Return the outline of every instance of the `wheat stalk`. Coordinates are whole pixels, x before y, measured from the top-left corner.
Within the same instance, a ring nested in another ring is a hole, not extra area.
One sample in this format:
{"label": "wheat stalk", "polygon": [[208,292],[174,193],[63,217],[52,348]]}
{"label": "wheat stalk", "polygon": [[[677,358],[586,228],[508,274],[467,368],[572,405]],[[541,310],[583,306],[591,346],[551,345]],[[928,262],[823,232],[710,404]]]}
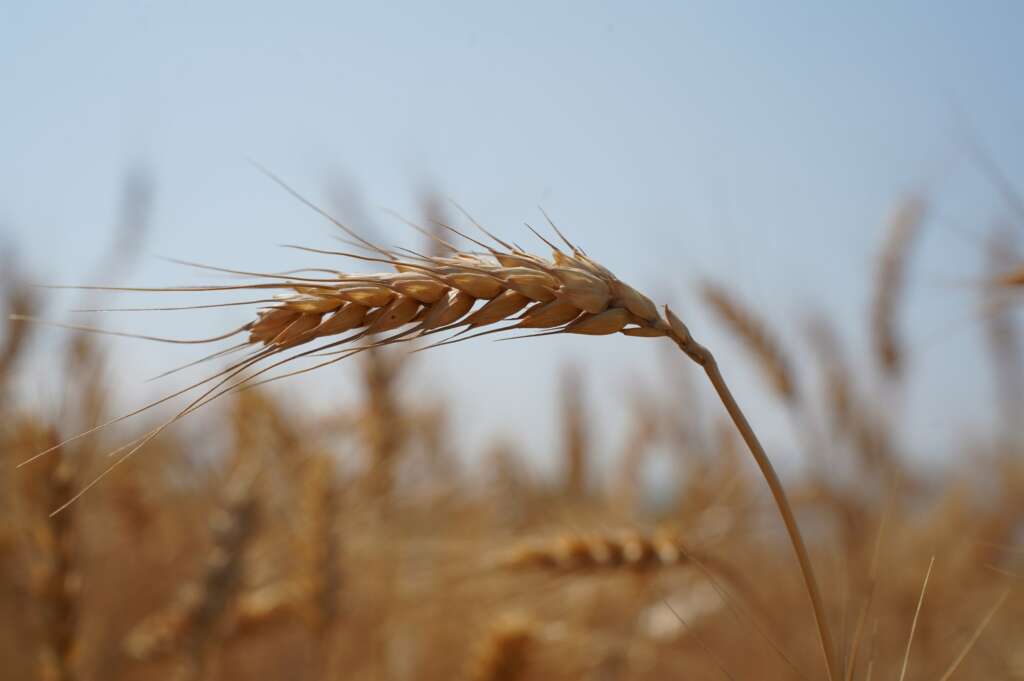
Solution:
{"label": "wheat stalk", "polygon": [[[287,190],[335,223],[371,255],[311,249],[305,251],[390,265],[394,272],[359,274],[330,270],[328,276],[306,277],[226,271],[260,278],[253,283],[143,291],[244,290],[255,291],[284,290],[249,323],[215,338],[176,342],[208,342],[248,334],[245,342],[212,355],[217,358],[235,350],[250,349],[250,355],[221,372],[146,407],[150,407],[201,386],[213,384],[170,420],[129,445],[119,459],[67,503],[72,503],[120,462],[126,459],[176,421],[222,395],[274,379],[255,380],[272,369],[301,359],[329,357],[311,366],[275,377],[281,378],[323,367],[369,349],[452,331],[455,335],[426,347],[434,347],[493,333],[526,331],[532,336],[572,334],[668,338],[696,364],[702,367],[763,474],[781,514],[797,558],[814,613],[829,679],[839,678],[823,602],[804,542],[782,485],[768,457],[728,387],[711,352],[692,337],[686,325],[665,305],[663,316],[652,301],[574,245],[551,223],[568,250],[563,250],[531,228],[553,251],[550,259],[531,254],[476,226],[497,245],[493,247],[446,226],[447,230],[466,238],[483,250],[467,252],[443,241],[448,256],[428,256],[405,250],[387,250],[362,238],[281,183]],[[300,346],[313,347],[275,359]],[[274,361],[257,368],[265,359]]]}
{"label": "wheat stalk", "polygon": [[831,681],[840,677],[824,606],[806,547],[784,489],[767,454],[729,389],[712,354],[693,339],[685,326],[666,305],[665,310],[672,332],[670,337],[685,354],[702,367],[752,455],[768,485],[777,507],[782,517],[799,564],[818,627],[819,641],[825,660],[827,676]]}

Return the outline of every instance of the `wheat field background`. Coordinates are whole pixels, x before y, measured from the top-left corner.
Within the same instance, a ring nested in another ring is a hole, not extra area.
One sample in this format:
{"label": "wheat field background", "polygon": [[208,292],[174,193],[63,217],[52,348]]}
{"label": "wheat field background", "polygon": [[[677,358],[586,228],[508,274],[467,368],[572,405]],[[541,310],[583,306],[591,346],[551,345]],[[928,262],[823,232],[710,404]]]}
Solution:
{"label": "wheat field background", "polygon": [[[307,410],[300,400],[279,398],[270,386],[230,394],[193,428],[171,428],[72,505],[62,506],[109,464],[111,451],[162,421],[146,414],[55,446],[111,418],[110,358],[103,336],[68,331],[55,361],[65,388],[48,406],[20,402],[12,378],[38,330],[19,316],[41,308],[45,294],[8,272],[5,289],[9,318],[3,346],[3,466],[2,602],[4,678],[92,679],[205,678],[527,679],[532,678],[823,678],[820,647],[799,572],[764,487],[722,408],[694,388],[694,368],[666,355],[667,385],[637,382],[620,397],[629,425],[612,461],[594,461],[595,424],[583,394],[588,375],[567,368],[561,377],[557,475],[531,472],[529,455],[500,440],[468,457],[457,451],[445,389],[409,391],[402,377],[432,357],[425,339],[358,353],[361,400],[345,409]],[[810,466],[785,481],[819,578],[842,678],[1020,678],[1024,671],[1019,590],[1024,481],[1016,419],[1023,376],[1011,307],[1020,272],[999,247],[978,291],[990,303],[982,319],[992,339],[989,358],[1000,379],[1000,428],[966,445],[958,462],[937,475],[906,463],[899,412],[908,352],[901,335],[901,292],[916,233],[926,225],[923,199],[911,196],[894,210],[888,240],[880,249],[869,325],[877,370],[870,378],[856,372],[829,317],[808,320],[802,347],[783,347],[772,326],[725,284],[707,281],[700,291],[710,310],[744,347],[780,410],[787,411]],[[644,468],[667,454],[669,483],[653,494]],[[252,337],[289,342],[263,320]]]}

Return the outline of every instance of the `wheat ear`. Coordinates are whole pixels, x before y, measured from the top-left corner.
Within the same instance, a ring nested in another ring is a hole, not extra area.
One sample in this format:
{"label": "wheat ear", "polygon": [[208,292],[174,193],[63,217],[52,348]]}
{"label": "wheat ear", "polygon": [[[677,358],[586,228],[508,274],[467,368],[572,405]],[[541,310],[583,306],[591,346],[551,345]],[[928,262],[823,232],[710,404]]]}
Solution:
{"label": "wheat ear", "polygon": [[872,338],[877,361],[885,377],[898,378],[903,370],[905,362],[905,351],[897,329],[898,308],[905,292],[905,282],[910,252],[924,219],[926,204],[919,196],[911,195],[898,205],[891,219],[887,239],[878,262],[871,312]]}

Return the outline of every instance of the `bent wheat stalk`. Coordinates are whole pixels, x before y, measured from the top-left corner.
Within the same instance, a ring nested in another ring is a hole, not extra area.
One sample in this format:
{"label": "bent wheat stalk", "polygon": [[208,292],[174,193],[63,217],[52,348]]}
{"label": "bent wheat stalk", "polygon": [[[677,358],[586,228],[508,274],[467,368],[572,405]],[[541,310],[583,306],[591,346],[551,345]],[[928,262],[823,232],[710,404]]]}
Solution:
{"label": "bent wheat stalk", "polygon": [[[249,349],[247,357],[175,395],[204,387],[204,392],[168,421],[126,447],[110,469],[137,451],[171,424],[221,396],[265,382],[327,366],[368,349],[454,331],[454,335],[416,351],[495,333],[527,331],[529,338],[563,333],[668,338],[702,367],[761,470],[783,520],[809,594],[829,679],[839,678],[823,602],[804,542],[782,485],[768,457],[730,391],[711,352],[694,339],[685,325],[666,305],[663,316],[649,298],[621,280],[571,242],[548,220],[568,250],[563,250],[530,228],[552,251],[552,259],[540,258],[496,237],[474,221],[475,226],[496,244],[495,248],[444,224],[443,228],[468,240],[483,250],[469,252],[432,235],[447,252],[447,256],[425,255],[407,250],[389,250],[372,243],[340,223],[281,183],[288,191],[336,224],[370,256],[347,252],[301,249],[310,252],[386,264],[395,270],[389,273],[355,274],[320,269],[321,276],[300,277],[290,274],[233,273],[260,278],[254,283],[227,286],[181,287],[146,291],[282,290],[273,305],[260,309],[253,320],[234,331],[210,340],[222,340],[247,332],[247,340],[210,357]],[[317,363],[274,377],[257,379],[276,367],[309,358]]]}
{"label": "bent wheat stalk", "polygon": [[666,306],[665,310],[672,332],[670,337],[685,354],[702,367],[752,455],[768,485],[782,518],[797,558],[816,620],[820,643],[825,659],[827,676],[830,680],[839,679],[831,636],[826,617],[824,605],[805,544],[783,486],[767,454],[728,387],[718,367],[717,362],[709,350],[694,340],[683,323]]}

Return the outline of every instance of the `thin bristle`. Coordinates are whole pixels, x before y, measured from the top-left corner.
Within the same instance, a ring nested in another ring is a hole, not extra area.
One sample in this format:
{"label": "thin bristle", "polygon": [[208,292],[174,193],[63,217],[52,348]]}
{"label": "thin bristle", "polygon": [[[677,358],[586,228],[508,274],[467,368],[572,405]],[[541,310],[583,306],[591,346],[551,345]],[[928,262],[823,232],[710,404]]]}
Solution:
{"label": "thin bristle", "polygon": [[277,184],[293,197],[329,221],[368,249],[387,255],[386,251],[366,239],[315,204],[289,185],[281,178],[254,160],[250,160],[251,164],[260,172]]}
{"label": "thin bristle", "polygon": [[486,229],[475,219],[472,216],[466,209],[453,199],[449,198],[449,202],[467,219],[482,232],[504,248],[511,251],[517,250],[515,247],[502,240]]}
{"label": "thin bristle", "polygon": [[899,677],[899,681],[904,681],[908,669],[911,649],[915,635],[919,617],[922,607],[935,560],[934,555],[930,560],[921,588],[920,594],[914,614]]}
{"label": "thin bristle", "polygon": [[249,325],[247,324],[220,335],[199,339],[176,339],[123,332],[105,330],[82,325],[70,324],[37,318],[25,315],[11,315],[10,320],[27,322],[71,330],[110,336],[115,336],[175,344],[204,344],[226,339],[248,330]]}
{"label": "thin bristle", "polygon": [[434,233],[428,230],[406,218],[396,211],[389,209],[384,209],[384,212],[410,227],[429,239],[433,243],[442,246],[449,251],[456,254],[460,250],[449,242],[439,237]]}
{"label": "thin bristle", "polygon": [[160,259],[170,263],[202,270],[247,276],[251,276],[263,278],[280,279],[288,281],[332,284],[336,282],[338,278],[334,277],[329,279],[319,278],[309,278],[299,277],[283,274],[259,272],[240,270],[209,265],[192,261],[161,256]]}
{"label": "thin bristle", "polygon": [[203,309],[215,309],[260,304],[271,304],[277,301],[272,298],[270,299],[260,299],[245,301],[239,301],[223,303],[182,306],[156,307],[138,307],[98,308],[79,308],[71,309],[70,312],[81,313],[129,312],[168,311],[187,311]]}

